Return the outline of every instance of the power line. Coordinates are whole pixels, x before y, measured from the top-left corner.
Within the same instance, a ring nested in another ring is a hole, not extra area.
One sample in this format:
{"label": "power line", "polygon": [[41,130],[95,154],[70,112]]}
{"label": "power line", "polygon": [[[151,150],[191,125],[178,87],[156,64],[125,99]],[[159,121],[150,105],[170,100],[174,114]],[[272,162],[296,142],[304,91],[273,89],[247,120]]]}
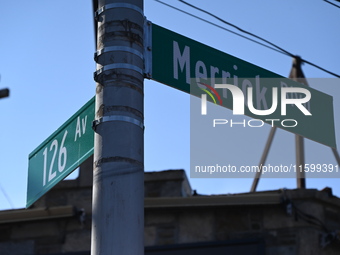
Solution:
{"label": "power line", "polygon": [[337,5],[327,0],[323,0],[326,2],[336,7],[340,8],[340,6]]}
{"label": "power line", "polygon": [[207,14],[220,21],[244,33],[254,37],[260,40],[265,42],[265,43],[269,44],[274,47],[283,52],[287,55],[294,57],[295,55],[287,51],[273,43],[261,37],[247,31],[229,22],[228,22],[221,18],[209,12],[191,4],[182,0],[178,0],[181,2],[195,9]]}
{"label": "power line", "polygon": [[0,182],[0,189],[10,205],[12,209],[14,208],[14,204],[12,202],[10,198],[3,188]]}
{"label": "power line", "polygon": [[262,43],[250,38],[238,33],[228,29],[224,27],[214,23],[202,18],[185,11],[178,8],[174,6],[168,4],[159,0],[155,0],[155,1],[160,3],[171,8],[188,15],[200,20],[214,26],[231,33],[248,40],[270,49],[278,52],[282,54],[287,55],[286,53],[275,48],[269,46],[263,43]]}
{"label": "power line", "polygon": [[[193,8],[209,15],[220,21],[241,31],[242,32],[252,36],[267,43],[280,50],[284,52],[288,55],[295,58],[296,56],[293,54],[276,45],[265,39],[240,28],[237,26],[231,23],[226,21],[219,17],[207,11],[193,5],[183,0],[178,0],[181,2]],[[321,67],[309,61],[302,59],[300,60],[319,69],[336,77],[340,78],[340,75],[336,74]]]}
{"label": "power line", "polygon": [[[272,47],[269,46],[262,43],[249,38],[227,29],[216,24],[182,10],[159,0],[155,0],[155,1],[174,9],[181,12],[193,17],[210,24],[237,35],[241,37],[261,45],[265,47],[291,57],[296,58],[297,56],[284,49],[273,43],[261,37],[247,31],[231,23],[226,21],[219,17],[207,11],[193,5],[182,0],[178,0],[181,2],[193,8],[209,15],[225,24],[226,24],[233,27],[238,30],[244,33],[254,37],[272,46]],[[301,61],[334,76],[340,78],[340,75],[336,74],[317,65],[311,62],[304,59],[301,59]]]}
{"label": "power line", "polygon": [[[219,17],[207,11],[193,5],[183,0],[178,0],[181,2],[193,8],[209,15],[220,21],[241,31],[242,32],[252,36],[267,43],[280,50],[284,52],[288,55],[294,58],[296,57],[295,55],[291,53],[263,38],[240,28],[237,26],[231,23],[226,21]],[[340,78],[340,75],[336,74],[321,67],[315,64],[301,58],[301,62],[302,61],[319,69],[323,71],[336,77]]]}

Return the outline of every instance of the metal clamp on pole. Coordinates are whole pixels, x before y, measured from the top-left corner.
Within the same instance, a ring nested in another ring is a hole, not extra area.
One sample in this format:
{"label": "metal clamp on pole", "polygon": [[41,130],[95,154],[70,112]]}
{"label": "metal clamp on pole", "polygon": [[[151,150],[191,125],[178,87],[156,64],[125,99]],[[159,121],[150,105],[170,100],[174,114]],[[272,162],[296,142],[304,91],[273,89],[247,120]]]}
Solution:
{"label": "metal clamp on pole", "polygon": [[100,124],[106,122],[117,121],[121,121],[130,123],[134,124],[138,126],[144,130],[144,126],[143,122],[137,119],[131,117],[119,115],[111,115],[109,116],[104,116],[98,119],[99,120],[94,120],[92,124],[92,128],[95,132],[96,131],[96,127]]}
{"label": "metal clamp on pole", "polygon": [[107,52],[112,52],[121,51],[128,52],[137,56],[143,59],[143,53],[130,47],[124,46],[111,46],[109,47],[105,47],[95,52],[94,56],[94,60],[97,62],[99,56],[104,53]]}
{"label": "metal clamp on pole", "polygon": [[145,78],[151,79],[152,77],[152,23],[149,21],[145,19],[144,24],[144,58],[145,68]]}
{"label": "metal clamp on pole", "polygon": [[106,10],[116,8],[125,8],[132,9],[136,11],[142,15],[143,17],[144,15],[143,10],[136,6],[136,5],[125,3],[111,3],[113,4],[108,4],[98,9],[95,13],[95,17],[96,21],[99,21],[99,16]]}
{"label": "metal clamp on pole", "polygon": [[104,71],[116,69],[126,69],[133,70],[141,74],[142,75],[144,75],[144,71],[140,68],[134,65],[125,63],[113,63],[115,64],[110,64],[102,67],[94,72],[94,79],[97,83],[98,81],[98,76],[104,72]]}

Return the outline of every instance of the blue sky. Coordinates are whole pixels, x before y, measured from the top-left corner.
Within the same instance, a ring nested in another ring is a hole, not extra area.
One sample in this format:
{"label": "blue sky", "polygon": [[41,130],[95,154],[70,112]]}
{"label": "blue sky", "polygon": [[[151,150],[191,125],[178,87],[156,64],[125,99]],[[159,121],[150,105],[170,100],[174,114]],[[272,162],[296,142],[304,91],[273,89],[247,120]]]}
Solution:
{"label": "blue sky", "polygon": [[[1,77],[0,88],[8,87],[11,91],[10,98],[0,99],[0,142],[0,182],[3,192],[0,191],[0,209],[20,208],[25,206],[26,196],[28,164],[28,154],[53,132],[94,95],[95,89],[93,74],[95,67],[93,56],[95,52],[91,1],[78,0],[68,1],[26,1],[1,1],[0,8],[3,12],[0,17],[0,71]],[[336,73],[340,73],[339,61],[340,57],[339,43],[340,37],[338,26],[340,22],[340,9],[321,0],[249,1],[211,0],[213,1],[190,1],[201,7],[242,28],[267,39],[287,50]],[[175,169],[185,169],[189,176],[190,156],[189,95],[153,81],[145,80],[145,171]],[[145,0],[145,16],[152,22],[283,76],[288,76],[292,63],[292,59],[171,9],[152,0]],[[226,155],[234,162],[243,162],[254,165],[258,164],[269,130],[269,126],[254,131],[230,130],[230,145],[226,147]],[[204,194],[212,194],[248,192],[253,179],[198,179],[190,178],[191,187]],[[295,162],[294,135],[279,129],[277,133],[267,162],[274,164],[289,164]],[[324,146],[311,141],[306,141],[306,163],[336,163],[330,149]],[[312,87],[333,96],[334,100],[336,136],[339,145],[340,109],[340,82],[331,85],[319,83]],[[262,190],[296,187],[296,179],[262,179],[257,189]],[[332,187],[335,194],[340,196],[339,179],[307,179],[307,187],[321,189],[327,186]],[[334,78],[330,75],[306,64],[302,68],[307,77],[316,78]],[[206,15],[193,10],[177,1],[172,0],[166,2],[206,19],[217,22]],[[13,206],[6,199],[4,192],[9,196]]]}

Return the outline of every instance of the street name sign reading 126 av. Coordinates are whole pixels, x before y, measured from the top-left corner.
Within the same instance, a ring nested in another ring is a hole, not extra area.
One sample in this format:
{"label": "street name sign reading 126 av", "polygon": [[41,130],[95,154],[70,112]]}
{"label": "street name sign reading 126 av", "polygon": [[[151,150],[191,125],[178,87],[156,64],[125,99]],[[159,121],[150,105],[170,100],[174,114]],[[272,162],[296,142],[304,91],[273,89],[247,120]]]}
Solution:
{"label": "street name sign reading 126 av", "polygon": [[[248,86],[253,88],[253,104],[257,110],[265,110],[272,106],[274,89],[279,93],[283,91],[288,91],[282,87],[301,88],[309,91],[311,96],[308,107],[312,115],[307,117],[296,107],[291,104],[283,119],[294,120],[298,120],[298,125],[294,127],[287,127],[280,125],[279,121],[271,123],[265,119],[282,119],[281,108],[280,102],[275,111],[269,115],[262,116],[253,114],[247,107],[244,114],[263,121],[333,148],[336,148],[334,123],[333,104],[333,98],[326,94],[257,66],[193,40],[154,24],[148,24],[152,34],[148,42],[150,46],[151,54],[147,58],[151,58],[151,67],[147,66],[148,74],[149,78],[201,98],[202,93],[201,84],[207,87],[215,88],[215,84],[231,84],[241,90],[246,94]],[[233,110],[233,102],[230,91],[218,89],[220,105]],[[287,98],[303,98],[301,94],[296,93],[294,94],[287,94]],[[208,96],[208,100],[213,101]]]}
{"label": "street name sign reading 126 av", "polygon": [[26,208],[30,206],[43,195],[72,172],[74,170],[82,163],[93,154],[94,146],[94,133],[92,129],[92,122],[94,118],[94,105],[95,99],[94,97],[89,101],[39,146],[29,155],[28,182]]}

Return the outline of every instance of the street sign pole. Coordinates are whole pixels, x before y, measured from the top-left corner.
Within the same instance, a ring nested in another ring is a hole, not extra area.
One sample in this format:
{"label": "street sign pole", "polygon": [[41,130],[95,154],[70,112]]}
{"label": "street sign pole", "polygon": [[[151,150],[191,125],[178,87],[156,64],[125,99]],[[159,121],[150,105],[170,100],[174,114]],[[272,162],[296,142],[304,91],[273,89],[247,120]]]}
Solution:
{"label": "street sign pole", "polygon": [[[296,160],[296,166],[303,171],[297,171],[297,188],[306,188],[306,184],[304,167],[305,163],[304,142],[304,138],[299,135],[295,135]],[[259,166],[260,171],[256,173],[250,192],[256,192],[256,189],[259,182],[259,179],[262,173],[262,166],[265,165],[266,159],[269,153],[269,150],[271,146],[277,127],[272,127],[268,138],[260,161]],[[292,68],[290,72],[289,78],[298,82],[300,82],[308,86],[307,80],[306,80],[301,67],[301,59],[296,56],[293,60],[293,64]]]}
{"label": "street sign pole", "polygon": [[95,56],[97,67],[95,74],[96,86],[96,102],[94,127],[95,133],[93,184],[91,255],[108,254],[114,254],[125,255],[129,254],[140,255],[144,253],[144,155],[143,96],[144,62],[143,31],[144,22],[143,5],[143,0],[118,1],[114,0],[100,0],[95,15],[98,24],[97,49]]}
{"label": "street sign pole", "polygon": [[[296,166],[298,167],[299,171],[297,171],[297,188],[305,189],[306,187],[305,170],[304,165],[305,167],[305,157],[304,142],[304,138],[296,133],[295,137],[296,159]],[[301,67],[301,58],[297,56],[293,59],[293,65],[290,73],[289,78],[302,83],[308,86],[308,85]]]}

